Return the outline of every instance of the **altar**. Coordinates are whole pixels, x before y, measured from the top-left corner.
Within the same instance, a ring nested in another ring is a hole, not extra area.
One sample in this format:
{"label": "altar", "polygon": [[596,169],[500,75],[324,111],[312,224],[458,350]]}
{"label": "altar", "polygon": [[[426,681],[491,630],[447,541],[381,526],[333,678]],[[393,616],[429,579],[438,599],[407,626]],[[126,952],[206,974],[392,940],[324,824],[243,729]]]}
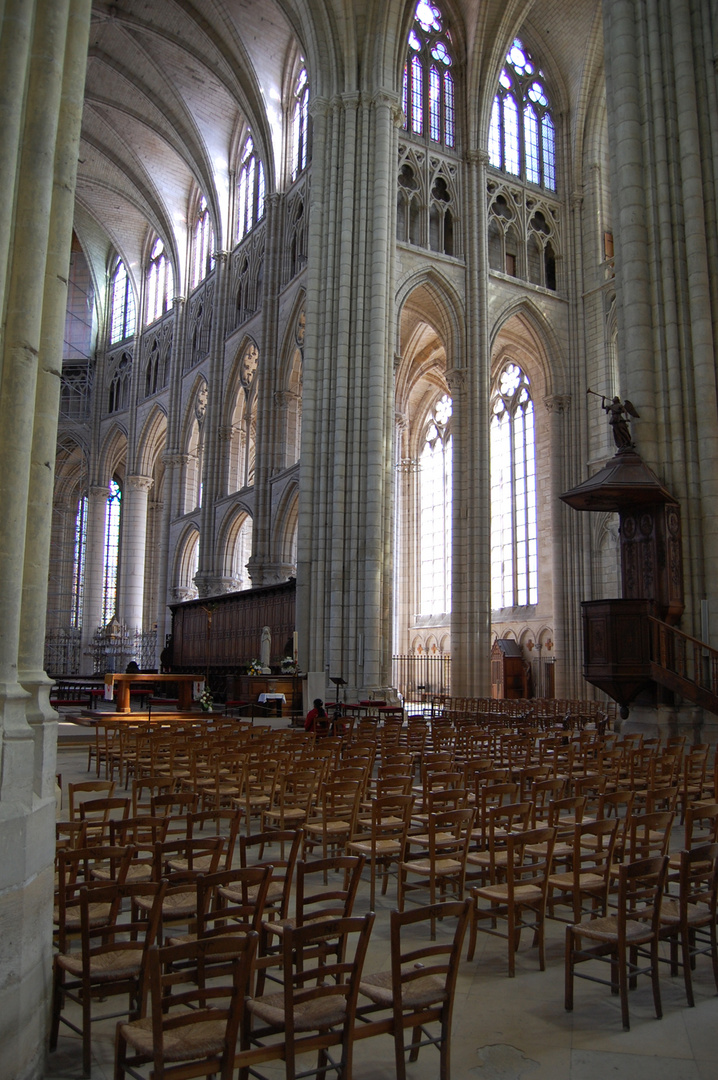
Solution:
{"label": "altar", "polygon": [[154,674],[132,673],[106,673],[104,679],[106,700],[112,700],[115,685],[117,689],[116,708],[116,713],[131,713],[130,690],[131,686],[138,683],[163,684],[176,684],[178,689],[178,712],[188,712],[192,710],[193,696],[193,684],[197,682],[204,682],[203,676],[192,674]]}

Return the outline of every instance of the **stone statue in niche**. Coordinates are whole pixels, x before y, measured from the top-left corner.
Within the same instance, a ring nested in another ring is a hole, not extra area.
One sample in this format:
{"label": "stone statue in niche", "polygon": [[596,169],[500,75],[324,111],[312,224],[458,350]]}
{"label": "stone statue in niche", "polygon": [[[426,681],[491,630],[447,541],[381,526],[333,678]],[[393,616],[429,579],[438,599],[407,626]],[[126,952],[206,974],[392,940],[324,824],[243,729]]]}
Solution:
{"label": "stone statue in niche", "polygon": [[267,626],[263,626],[261,633],[260,656],[260,664],[263,674],[271,674],[270,660],[271,642],[271,629]]}

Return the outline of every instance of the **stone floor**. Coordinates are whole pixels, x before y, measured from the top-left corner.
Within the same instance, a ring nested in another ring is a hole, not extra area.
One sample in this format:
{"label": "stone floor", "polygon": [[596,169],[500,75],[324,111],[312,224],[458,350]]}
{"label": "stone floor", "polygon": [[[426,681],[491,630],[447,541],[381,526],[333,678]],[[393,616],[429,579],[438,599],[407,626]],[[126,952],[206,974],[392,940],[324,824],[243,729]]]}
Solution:
{"label": "stone floor", "polygon": [[[708,960],[700,958],[694,976],[695,1008],[686,1008],[682,977],[671,978],[666,967],[662,972],[663,1019],[655,1020],[650,984],[646,979],[630,995],[631,1031],[622,1031],[619,1000],[604,987],[576,980],[574,1012],[564,1011],[564,924],[549,921],[547,932],[547,970],[540,973],[537,958],[527,935],[518,953],[515,979],[506,976],[506,943],[480,933],[475,960],[460,963],[453,1025],[451,1076],[456,1080],[605,1080],[612,1076],[634,1080],[718,1080],[718,999]],[[391,1080],[395,1075],[392,1043],[388,1035],[356,1044],[354,1080]],[[47,1058],[46,1080],[73,1080],[82,1076],[80,1040],[61,1028],[58,1050]],[[395,902],[395,884],[390,882],[388,896],[377,898],[377,917],[365,969],[371,971],[388,968],[389,914]],[[93,1080],[112,1080],[115,1019],[93,1024]],[[65,783],[86,778],[86,750],[62,748],[58,755],[58,769]],[[438,1054],[428,1046],[415,1064],[407,1066],[407,1080],[438,1080]],[[366,911],[369,884],[361,886],[356,911]],[[264,1067],[267,1076],[283,1076],[282,1064]],[[681,847],[681,829],[674,827],[672,848]],[[111,1012],[119,999],[109,999],[105,1010]]]}

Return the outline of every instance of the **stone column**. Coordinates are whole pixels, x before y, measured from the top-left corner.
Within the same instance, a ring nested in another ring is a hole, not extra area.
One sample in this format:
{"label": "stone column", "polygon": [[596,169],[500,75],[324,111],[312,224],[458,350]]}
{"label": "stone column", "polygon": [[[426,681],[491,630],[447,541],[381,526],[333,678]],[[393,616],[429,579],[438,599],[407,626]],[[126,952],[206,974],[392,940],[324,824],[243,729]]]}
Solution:
{"label": "stone column", "polygon": [[457,394],[454,418],[452,556],[452,694],[460,696],[488,696],[490,692],[491,596],[490,543],[489,399],[491,364],[488,317],[489,266],[488,261],[486,197],[486,167],[489,159],[484,151],[471,151],[468,156],[466,170],[465,226],[464,230],[467,274],[466,317],[466,356],[473,358],[469,366],[463,357],[454,360],[454,369],[446,374]]}
{"label": "stone column", "polygon": [[265,267],[264,271],[262,307],[262,348],[260,352],[256,391],[258,395],[254,485],[255,503],[252,537],[252,554],[249,561],[249,570],[253,586],[272,583],[276,576],[273,571],[264,569],[271,561],[271,478],[283,465],[283,430],[280,416],[275,408],[279,362],[278,351],[278,299],[281,282],[281,268],[283,253],[281,242],[282,206],[279,196],[273,193],[266,201]]}
{"label": "stone column", "polygon": [[[618,349],[622,388],[641,414],[632,429],[640,453],[682,505],[685,597],[686,607],[681,628],[699,637],[701,600],[707,599],[711,611],[718,612],[718,398],[715,363],[718,346],[718,237],[716,195],[718,168],[715,147],[716,78],[714,62],[715,18],[708,0],[657,0],[643,5],[627,0],[604,0],[603,6],[618,305]],[[713,637],[718,631],[718,618],[713,618]]]}
{"label": "stone column", "polygon": [[[348,694],[389,683],[391,668],[392,531],[394,487],[393,452],[394,396],[394,241],[397,98],[380,90],[371,99],[343,93],[331,101],[314,98],[313,168],[308,231],[309,243],[298,536],[297,624],[301,667],[311,674],[314,688],[330,674],[348,680]],[[326,281],[335,281],[336,287],[328,291]]]}
{"label": "stone column", "polygon": [[3,195],[0,217],[0,302],[3,312],[0,397],[0,493],[4,510],[0,518],[0,593],[3,615],[0,639],[0,849],[9,855],[0,862],[0,1036],[3,1076],[11,1080],[33,1080],[43,1075],[51,965],[51,926],[54,844],[54,714],[49,707],[43,657],[56,423],[81,103],[90,19],[90,0],[57,0],[51,4],[22,0],[7,0],[0,15],[0,172]]}
{"label": "stone column", "polygon": [[147,526],[148,495],[153,483],[152,477],[137,475],[126,476],[122,512],[121,561],[119,577],[120,581],[121,597],[118,607],[118,620],[130,630],[141,630],[143,623],[143,607]]}
{"label": "stone column", "polygon": [[563,556],[563,520],[566,508],[559,498],[563,487],[560,466],[560,462],[564,453],[567,439],[565,419],[571,400],[570,395],[554,395],[543,399],[550,418],[550,450],[552,463],[550,496],[552,548],[551,554],[552,568],[552,585],[553,629],[556,661],[555,678],[555,696],[560,699],[568,696],[567,689],[571,684],[569,677],[572,654],[572,642],[567,640],[566,623],[567,604],[576,598],[567,581],[567,570]]}
{"label": "stone column", "polygon": [[199,567],[196,579],[200,596],[206,597],[214,594],[216,577],[222,573],[217,565],[219,556],[216,550],[215,501],[221,486],[221,451],[218,435],[223,415],[222,401],[223,387],[224,347],[227,322],[229,271],[227,251],[217,251],[215,257],[215,302],[210,344],[210,353],[208,379],[208,398],[205,418],[202,487],[203,494],[200,518]]}

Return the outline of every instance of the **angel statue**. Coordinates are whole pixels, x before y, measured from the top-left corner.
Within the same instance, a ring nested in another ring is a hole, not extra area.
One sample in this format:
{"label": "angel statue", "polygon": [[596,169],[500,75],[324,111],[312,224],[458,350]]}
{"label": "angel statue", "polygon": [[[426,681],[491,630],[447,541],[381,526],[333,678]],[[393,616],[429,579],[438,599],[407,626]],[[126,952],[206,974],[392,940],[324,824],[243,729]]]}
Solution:
{"label": "angel statue", "polygon": [[[631,401],[627,399],[622,403],[617,395],[607,404],[605,395],[601,395],[602,407],[608,416],[615,443],[619,450],[624,450],[634,448],[628,424],[628,418],[639,418],[639,415]],[[586,392],[600,396],[590,389]]]}

